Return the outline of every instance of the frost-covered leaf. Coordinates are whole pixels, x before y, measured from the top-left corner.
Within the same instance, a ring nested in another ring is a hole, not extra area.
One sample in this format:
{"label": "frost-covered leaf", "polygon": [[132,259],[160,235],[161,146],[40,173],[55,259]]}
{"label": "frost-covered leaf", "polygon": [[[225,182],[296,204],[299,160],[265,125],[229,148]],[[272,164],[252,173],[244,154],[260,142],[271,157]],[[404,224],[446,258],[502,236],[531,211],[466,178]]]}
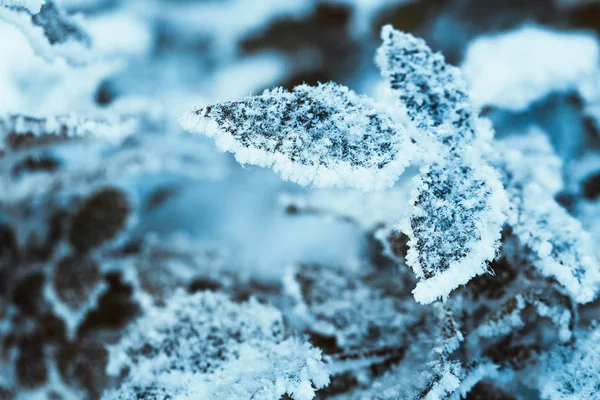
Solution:
{"label": "frost-covered leaf", "polygon": [[92,58],[91,39],[89,35],[81,25],[77,18],[68,15],[51,0],[46,0],[37,13],[33,7],[0,7],[0,19],[16,26],[27,38],[31,46],[39,56],[51,62],[58,58],[63,58],[73,65],[79,65],[84,64]]}
{"label": "frost-covered leaf", "polygon": [[388,82],[397,97],[399,107],[404,107],[411,120],[428,135],[451,149],[463,147],[471,142],[475,136],[477,114],[470,102],[465,81],[459,69],[446,63],[442,55],[431,50],[423,39],[416,38],[410,34],[396,30],[388,24],[381,31],[382,44],[377,53],[377,62],[383,76]]}
{"label": "frost-covered leaf", "polygon": [[499,146],[502,150],[500,157],[495,163],[502,172],[504,183],[510,198],[510,206],[508,222],[536,268],[544,275],[556,279],[567,291],[574,300],[580,303],[592,302],[600,288],[600,265],[596,257],[591,236],[583,229],[580,222],[568,214],[566,210],[554,200],[553,196],[561,184],[560,179],[549,175],[557,172],[556,157],[541,144],[537,154],[530,149],[519,152],[513,141]]}
{"label": "frost-covered leaf", "polygon": [[600,266],[594,252],[594,246],[591,236],[583,230],[580,222],[568,214],[566,210],[557,203],[538,187],[533,185],[522,188],[520,202],[512,196],[515,209],[514,218],[508,219],[513,231],[525,248],[529,251],[535,267],[544,275],[556,279],[578,303],[586,303],[596,298],[600,284]]}
{"label": "frost-covered leaf", "polygon": [[524,327],[528,321],[527,312],[531,311],[539,317],[548,318],[556,328],[559,339],[564,342],[571,338],[576,316],[573,310],[574,308],[569,299],[556,290],[549,287],[539,290],[530,290],[522,294],[518,294],[497,306],[496,310],[489,315],[488,319],[479,323],[470,340],[474,340],[478,337],[489,339],[506,336]]}
{"label": "frost-covered leaf", "polygon": [[422,168],[417,188],[413,196],[413,209],[408,220],[403,222],[400,230],[408,235],[409,239],[408,245],[407,264],[411,266],[419,282],[413,293],[418,302],[429,303],[441,297],[445,298],[455,288],[466,283],[472,278],[487,271],[487,263],[494,259],[498,249],[501,229],[504,222],[505,194],[495,171],[486,165],[468,165],[461,160],[451,159],[444,162],[434,164]]}
{"label": "frost-covered leaf", "polygon": [[598,350],[600,343],[600,331],[596,324],[588,330],[578,332],[577,338],[573,344],[557,346],[544,357],[541,365],[538,383],[541,398],[551,400],[576,400],[583,399],[596,400],[600,399],[600,354]]}
{"label": "frost-covered leaf", "polygon": [[378,287],[369,281],[369,276],[359,272],[346,269],[303,264],[288,268],[284,280],[285,291],[294,301],[292,315],[306,325],[307,329],[322,336],[335,338],[335,345],[347,352],[364,352],[365,356],[370,352],[379,351],[379,357],[385,356],[384,350],[394,354],[394,348],[401,349],[403,345],[403,338],[409,327],[415,324],[421,316],[423,309],[416,305],[409,296],[408,290],[402,291],[403,282],[399,273],[386,279],[387,289],[393,288],[393,293],[386,293],[385,287]]}
{"label": "frost-covered leaf", "polygon": [[415,148],[405,128],[394,121],[369,99],[356,94],[344,86],[330,83],[314,87],[303,85],[295,87],[291,93],[281,89],[268,90],[259,96],[249,97],[242,101],[217,104],[186,113],[181,120],[182,126],[190,132],[205,134],[216,139],[216,144],[221,150],[234,153],[240,163],[271,167],[285,179],[304,185],[320,187],[351,187],[365,190],[380,189],[391,186],[411,161]]}
{"label": "frost-covered leaf", "polygon": [[241,304],[235,304],[222,294],[207,292],[190,295],[179,292],[167,302],[165,308],[152,309],[132,326],[121,342],[110,349],[109,373],[118,375],[124,367],[129,370],[119,389],[107,392],[102,399],[128,399],[138,397],[170,397],[184,399],[210,398],[215,399],[250,398],[270,400],[279,400],[285,393],[297,400],[313,399],[315,390],[328,384],[328,375],[321,361],[321,351],[293,337],[285,338],[282,317],[275,308],[259,304],[254,300]]}
{"label": "frost-covered leaf", "polygon": [[[397,399],[420,400],[446,399],[453,393],[460,388],[462,379],[466,376],[466,370],[459,361],[450,358],[452,353],[456,351],[463,339],[462,334],[451,312],[439,303],[433,306],[434,312],[426,316],[419,324],[420,329],[416,330],[400,361],[382,376],[376,379],[366,387],[352,392],[341,398],[348,399],[371,399],[388,400]],[[427,349],[422,348],[419,343],[427,343]]]}
{"label": "frost-covered leaf", "polygon": [[52,305],[54,313],[62,318],[66,326],[68,338],[74,338],[77,329],[85,319],[88,312],[95,308],[100,297],[107,289],[100,267],[96,261],[88,257],[67,256],[59,260],[55,265],[51,274],[51,283],[47,285],[44,295]]}
{"label": "frost-covered leaf", "polygon": [[72,115],[49,117],[37,117],[21,115],[9,115],[0,118],[0,150],[15,150],[31,146],[83,136],[92,136],[109,140],[120,140],[132,134],[138,127],[138,120],[132,117],[126,118],[93,118],[76,115]]}
{"label": "frost-covered leaf", "polygon": [[554,91],[563,92],[578,90],[578,86],[597,73],[598,66],[600,62],[600,46],[595,35],[584,32],[562,31],[536,26],[527,25],[504,33],[480,36],[468,46],[462,68],[471,86],[473,100],[480,105],[494,106],[515,111],[525,110],[534,102]]}

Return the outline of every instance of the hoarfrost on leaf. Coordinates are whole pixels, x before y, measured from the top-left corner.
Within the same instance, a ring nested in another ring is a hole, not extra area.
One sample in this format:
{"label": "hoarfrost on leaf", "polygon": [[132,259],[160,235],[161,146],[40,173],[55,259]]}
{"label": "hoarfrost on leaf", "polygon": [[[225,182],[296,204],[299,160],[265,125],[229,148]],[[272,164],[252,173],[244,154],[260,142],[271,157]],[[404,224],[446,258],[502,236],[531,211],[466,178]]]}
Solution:
{"label": "hoarfrost on leaf", "polygon": [[560,177],[555,176],[560,170],[560,163],[548,145],[535,134],[519,140],[519,149],[515,140],[499,141],[499,153],[494,163],[503,175],[504,184],[510,199],[510,207],[508,211],[508,223],[533,264],[543,275],[556,279],[577,303],[586,303],[595,299],[600,288],[600,266],[595,253],[592,237],[583,228],[580,222],[569,214],[552,196],[563,186]]}
{"label": "hoarfrost on leaf", "polygon": [[471,278],[487,272],[487,263],[495,258],[499,245],[500,231],[505,219],[503,211],[506,201],[504,191],[495,170],[485,165],[468,165],[454,158],[442,163],[437,163],[424,167],[418,179],[419,183],[413,195],[413,208],[409,217],[398,228],[409,236],[407,260],[419,281],[413,293],[417,301],[428,304],[440,297],[445,298],[453,289],[468,282]]}
{"label": "hoarfrost on leaf", "polygon": [[282,89],[267,90],[259,96],[253,96],[237,102],[229,102],[208,106],[186,113],[181,121],[183,127],[192,132],[205,134],[216,139],[217,146],[224,151],[232,152],[240,163],[271,167],[285,179],[304,185],[319,187],[351,187],[366,190],[380,189],[392,186],[414,157],[415,147],[404,127],[388,116],[382,109],[369,99],[358,95],[342,85],[329,83],[313,87],[306,85],[297,86],[290,93]]}
{"label": "hoarfrost on leaf", "polygon": [[583,399],[596,400],[600,399],[600,355],[598,351],[600,344],[600,331],[595,323],[588,331],[577,332],[578,339],[572,344],[557,346],[544,356],[541,365],[540,378],[538,382],[541,398],[549,400],[576,400]]}
{"label": "hoarfrost on leaf", "polygon": [[416,38],[410,34],[395,30],[391,25],[382,27],[381,36],[383,43],[378,50],[376,60],[382,74],[397,97],[398,105],[403,107],[411,120],[428,135],[451,149],[460,148],[470,143],[475,137],[476,114],[470,102],[465,81],[459,69],[446,63],[442,55],[431,50],[423,39]]}
{"label": "hoarfrost on leaf", "polygon": [[254,300],[241,304],[234,303],[223,294],[206,292],[189,295],[180,291],[169,300],[164,308],[150,309],[145,316],[132,325],[121,342],[110,349],[109,374],[119,375],[123,369],[129,370],[119,389],[105,393],[104,399],[125,399],[146,395],[161,395],[184,399],[210,398],[215,399],[248,398],[278,400],[286,393],[296,400],[309,400],[313,398],[316,390],[327,385],[329,381],[319,350],[293,337],[285,337],[282,316],[275,308],[260,304]]}

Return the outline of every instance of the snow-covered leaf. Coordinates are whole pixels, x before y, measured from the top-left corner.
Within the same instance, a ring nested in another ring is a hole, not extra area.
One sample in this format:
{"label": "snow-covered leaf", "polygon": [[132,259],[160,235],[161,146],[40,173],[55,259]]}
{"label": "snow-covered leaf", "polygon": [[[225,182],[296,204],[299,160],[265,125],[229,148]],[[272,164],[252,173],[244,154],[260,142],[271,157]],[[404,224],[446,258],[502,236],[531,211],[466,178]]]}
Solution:
{"label": "snow-covered leaf", "polygon": [[56,58],[62,58],[73,65],[82,65],[93,59],[91,38],[82,26],[79,19],[68,15],[51,0],[38,3],[43,3],[40,8],[34,7],[33,1],[27,1],[27,7],[0,7],[0,19],[16,26],[27,38],[31,46],[39,56],[52,63]]}
{"label": "snow-covered leaf", "polygon": [[487,263],[493,260],[499,247],[500,232],[505,219],[504,210],[506,201],[505,194],[496,172],[486,165],[465,165],[462,160],[451,159],[441,163],[436,163],[422,168],[418,185],[413,196],[413,209],[408,219],[401,224],[400,230],[408,235],[409,239],[408,245],[407,264],[411,266],[419,282],[413,293],[418,302],[429,303],[441,297],[445,298],[455,288],[466,283],[472,278],[487,271]]}
{"label": "snow-covered leaf", "polygon": [[405,110],[412,121],[428,135],[451,149],[459,148],[471,142],[476,136],[476,121],[477,115],[470,102],[466,84],[460,70],[446,63],[442,55],[431,50],[423,39],[416,38],[410,34],[396,30],[388,24],[381,31],[382,44],[377,53],[377,62],[382,74],[397,97],[397,104]]}
{"label": "snow-covered leaf", "polygon": [[[304,264],[288,268],[284,279],[285,291],[294,300],[293,315],[304,323],[309,331],[323,336],[335,338],[335,345],[347,352],[363,352],[367,354],[375,350],[385,357],[384,349],[393,354],[394,348],[401,349],[403,344],[403,337],[410,326],[416,324],[423,310],[410,299],[408,288],[402,288],[403,284],[400,274],[389,276],[385,282],[387,287],[378,287],[369,281],[369,276],[362,273],[346,269]],[[385,292],[392,289],[391,293]]]}
{"label": "snow-covered leaf", "polygon": [[314,396],[315,390],[327,385],[329,378],[321,359],[320,351],[294,337],[286,338],[281,314],[274,308],[260,304],[254,300],[241,304],[232,303],[224,294],[205,292],[191,295],[179,291],[169,300],[164,308],[152,309],[132,326],[121,342],[110,349],[109,373],[119,375],[123,368],[130,369],[119,389],[107,392],[102,399],[127,399],[146,396],[164,396],[182,399],[210,398],[215,399],[251,398],[269,400],[279,400],[285,393],[297,400],[311,400]]}
{"label": "snow-covered leaf", "polygon": [[529,256],[533,264],[543,275],[556,279],[567,291],[574,300],[580,303],[586,303],[595,299],[600,288],[600,264],[596,257],[592,238],[583,228],[580,222],[569,214],[563,207],[554,200],[553,196],[562,183],[560,178],[552,175],[557,173],[557,166],[556,156],[540,142],[539,150],[535,153],[524,141],[525,146],[521,152],[516,148],[514,141],[500,144],[501,153],[495,163],[502,172],[504,183],[510,199],[510,206],[508,224]]}
{"label": "snow-covered leaf", "polygon": [[186,113],[181,120],[182,126],[190,132],[205,134],[216,139],[216,144],[221,150],[234,153],[238,162],[272,168],[281,174],[282,178],[304,185],[320,187],[350,187],[366,190],[380,189],[391,186],[413,159],[415,148],[406,129],[393,120],[371,100],[356,94],[344,86],[331,83],[315,87],[301,85],[288,92],[282,89],[267,90],[262,95],[249,97],[241,101],[224,103],[208,106]]}
{"label": "snow-covered leaf", "polygon": [[543,358],[538,384],[542,399],[555,400],[576,400],[583,399],[596,400],[600,399],[600,354],[598,350],[600,343],[600,331],[595,324],[590,330],[578,332],[578,338],[574,343],[556,347]]}

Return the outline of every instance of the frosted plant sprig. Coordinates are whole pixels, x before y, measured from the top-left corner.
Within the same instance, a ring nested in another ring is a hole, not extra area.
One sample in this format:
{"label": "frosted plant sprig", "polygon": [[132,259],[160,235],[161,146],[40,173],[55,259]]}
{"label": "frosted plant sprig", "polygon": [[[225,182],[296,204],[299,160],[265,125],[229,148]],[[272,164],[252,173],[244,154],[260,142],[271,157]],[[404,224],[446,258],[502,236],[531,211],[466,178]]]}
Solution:
{"label": "frosted plant sprig", "polygon": [[401,224],[401,230],[409,236],[411,249],[408,260],[419,280],[414,293],[416,301],[427,303],[446,297],[454,288],[487,271],[486,264],[496,255],[506,204],[506,198],[498,176],[483,158],[491,137],[489,127],[479,121],[469,102],[465,84],[457,69],[446,64],[442,56],[434,53],[421,40],[387,26],[382,29],[383,44],[378,52],[378,64],[396,97],[392,102],[380,104],[336,83],[321,84],[315,87],[300,85],[289,92],[279,88],[239,101],[206,106],[186,113],[181,119],[182,126],[190,132],[204,134],[215,139],[218,148],[233,153],[240,163],[271,167],[286,180],[315,187],[347,187],[368,191],[391,187],[408,165],[422,165],[421,174],[415,181],[416,186],[407,223]]}

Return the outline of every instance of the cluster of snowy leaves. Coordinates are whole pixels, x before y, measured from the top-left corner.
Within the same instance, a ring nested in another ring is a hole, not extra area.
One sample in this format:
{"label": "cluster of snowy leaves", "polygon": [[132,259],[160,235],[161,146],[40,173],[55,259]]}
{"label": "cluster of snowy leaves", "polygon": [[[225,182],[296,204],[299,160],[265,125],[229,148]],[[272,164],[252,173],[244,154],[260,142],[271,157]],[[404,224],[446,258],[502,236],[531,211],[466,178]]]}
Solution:
{"label": "cluster of snowy leaves", "polygon": [[[55,393],[66,398],[98,398],[108,381],[103,370],[106,362],[104,330],[116,332],[144,307],[160,298],[153,289],[158,287],[166,298],[178,287],[184,287],[201,274],[223,275],[217,268],[211,271],[210,265],[218,265],[213,245],[198,243],[194,250],[180,240],[165,240],[164,246],[169,246],[170,255],[158,255],[159,249],[145,231],[142,224],[154,210],[176,194],[174,186],[140,185],[150,175],[171,174],[183,182],[193,180],[213,180],[222,176],[218,160],[202,154],[202,146],[190,135],[166,135],[156,132],[142,132],[143,119],[130,116],[92,119],[75,115],[45,118],[10,115],[0,119],[0,167],[3,192],[0,213],[0,285],[2,322],[0,332],[3,351],[0,368],[6,379],[1,388],[24,398],[45,398]],[[167,265],[161,274],[157,274],[160,264],[156,259]],[[201,254],[198,245],[205,245],[205,256]]]}
{"label": "cluster of snowy leaves", "polygon": [[[338,207],[316,197],[286,198],[288,212],[328,215],[365,227],[378,242],[388,260],[412,267],[418,284],[412,292],[417,301],[428,304],[460,287],[446,306],[436,306],[434,313],[407,306],[401,294],[412,279],[389,279],[398,285],[397,297],[390,298],[389,286],[373,286],[369,271],[355,272],[351,279],[347,270],[305,264],[289,269],[283,283],[292,301],[292,320],[324,347],[333,372],[331,394],[344,384],[355,388],[339,398],[460,398],[470,392],[498,392],[494,386],[510,383],[509,392],[522,383],[531,368],[536,368],[552,340],[567,342],[573,338],[578,303],[589,303],[597,298],[600,271],[589,234],[553,197],[563,188],[561,162],[545,138],[537,130],[512,140],[493,141],[489,123],[478,116],[479,110],[471,101],[462,72],[446,63],[441,55],[431,51],[424,41],[385,26],[377,61],[390,90],[383,103],[361,97],[341,85],[298,86],[290,92],[276,88],[238,102],[220,103],[186,113],[180,121],[185,129],[213,137],[221,150],[232,152],[240,163],[273,168],[287,180],[313,187],[338,187],[365,190],[384,190],[394,184],[408,165],[418,166],[408,212],[398,221],[393,214],[372,219],[375,213],[352,203]],[[397,365],[380,376],[373,373],[373,367],[392,360]],[[420,351],[418,342],[434,343],[432,353]],[[392,201],[394,191],[386,190],[381,197]],[[401,167],[388,168],[402,156]],[[499,258],[501,232],[505,246]],[[531,335],[546,336],[540,344]],[[394,226],[406,239],[391,233]],[[428,366],[415,371],[414,365]]]}
{"label": "cluster of snowy leaves", "polygon": [[[431,51],[422,40],[387,27],[382,30],[383,44],[378,53],[378,63],[384,77],[397,97],[391,104],[378,104],[338,84],[327,84],[314,87],[302,85],[289,92],[279,88],[239,102],[222,103],[189,112],[181,118],[182,126],[190,131],[214,137],[220,150],[233,152],[239,162],[273,168],[287,180],[317,187],[347,187],[365,190],[383,189],[394,184],[408,164],[423,164],[412,202],[414,206],[404,231],[410,237],[408,262],[419,279],[414,298],[421,302],[429,303],[440,297],[446,297],[453,289],[486,270],[486,263],[495,257],[504,217],[505,195],[497,175],[484,159],[489,133],[486,125],[479,122],[468,100],[465,83],[458,69],[446,64],[442,56]],[[436,208],[446,208],[450,215],[440,214]],[[462,236],[454,240],[448,238],[449,234]],[[455,185],[457,177],[463,185]]]}
{"label": "cluster of snowy leaves", "polygon": [[214,399],[251,398],[255,399],[278,400],[286,393],[296,400],[308,400],[313,398],[315,390],[328,384],[328,373],[321,360],[321,351],[294,337],[285,337],[282,316],[275,308],[260,304],[254,300],[241,304],[235,304],[223,294],[207,292],[190,295],[180,292],[171,297],[165,308],[152,309],[134,324],[118,345],[112,348],[108,371],[116,376],[126,368],[126,377],[118,390],[104,395],[104,399],[154,398],[166,396],[181,399],[209,398]]}

